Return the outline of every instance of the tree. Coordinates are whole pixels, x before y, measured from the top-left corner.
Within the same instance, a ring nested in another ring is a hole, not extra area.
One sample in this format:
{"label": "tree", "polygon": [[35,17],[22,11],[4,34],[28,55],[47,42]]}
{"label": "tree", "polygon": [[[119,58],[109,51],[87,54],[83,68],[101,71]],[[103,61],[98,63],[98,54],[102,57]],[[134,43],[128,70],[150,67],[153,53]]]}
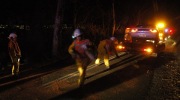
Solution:
{"label": "tree", "polygon": [[62,36],[60,32],[61,32],[61,29],[60,29],[62,25],[62,1],[64,0],[58,0],[57,7],[56,15],[55,20],[54,30],[53,41],[53,46],[52,55],[54,56],[58,56],[59,55],[58,48],[61,47],[62,43],[61,45],[62,41],[61,43],[62,39]]}
{"label": "tree", "polygon": [[153,6],[155,17],[159,16],[158,15],[159,10],[158,5],[158,4],[157,0],[153,0]]}
{"label": "tree", "polygon": [[112,12],[113,18],[113,23],[112,32],[112,36],[114,36],[115,29],[116,25],[115,16],[114,4],[114,0],[113,1],[112,6],[112,10],[113,14]]}

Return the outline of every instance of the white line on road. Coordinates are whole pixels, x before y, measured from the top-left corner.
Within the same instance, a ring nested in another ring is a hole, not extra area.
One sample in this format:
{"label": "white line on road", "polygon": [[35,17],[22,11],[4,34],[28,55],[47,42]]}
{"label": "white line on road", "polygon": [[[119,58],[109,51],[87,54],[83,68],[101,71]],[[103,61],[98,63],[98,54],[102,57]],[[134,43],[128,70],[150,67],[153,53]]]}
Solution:
{"label": "white line on road", "polygon": [[[78,71],[76,71],[74,72],[64,76],[57,79],[43,84],[42,86],[45,86],[51,83],[62,80],[66,80],[73,77],[78,76],[79,72],[78,74]],[[94,63],[88,66],[87,71],[102,64],[105,62],[101,61],[99,65],[94,64]],[[115,56],[112,56],[108,59],[111,60],[112,60],[117,56],[113,55]],[[120,55],[124,55],[127,53],[124,52],[122,53],[118,54]],[[129,55],[128,54],[128,56],[129,56]],[[122,59],[123,59],[123,58],[122,57]]]}
{"label": "white line on road", "polygon": [[115,68],[102,73],[100,73],[90,78],[85,81],[85,84],[89,83],[98,79],[105,76],[115,72],[126,67],[135,63],[139,61],[140,60],[147,58],[145,57],[141,57],[137,59],[130,62],[124,64]]}

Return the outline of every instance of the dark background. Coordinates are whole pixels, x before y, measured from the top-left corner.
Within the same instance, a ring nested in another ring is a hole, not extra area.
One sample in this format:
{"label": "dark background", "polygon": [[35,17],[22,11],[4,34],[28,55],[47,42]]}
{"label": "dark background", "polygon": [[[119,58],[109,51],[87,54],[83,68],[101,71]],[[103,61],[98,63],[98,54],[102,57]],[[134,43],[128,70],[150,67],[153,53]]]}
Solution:
{"label": "dark background", "polygon": [[[117,28],[115,32],[117,37],[119,37],[124,33],[124,29],[128,26],[140,24],[153,24],[157,21],[161,20],[165,21],[168,27],[172,27],[176,30],[175,36],[177,41],[179,41],[178,32],[179,34],[180,20],[180,4],[179,0],[63,0],[61,12],[62,28],[61,26],[62,41],[61,41],[63,45],[60,49],[66,53],[67,53],[67,49],[73,39],[71,37],[73,30],[78,26],[84,28],[86,32],[93,42],[97,42],[99,37],[103,34],[111,34],[112,26],[112,2],[114,1],[115,16],[116,22],[116,28]],[[55,20],[57,5],[58,0],[0,0],[0,25],[8,25],[8,27],[4,29],[0,29],[1,41],[0,45],[1,47],[1,58],[5,58],[8,59],[7,46],[8,39],[7,38],[10,32],[15,31],[17,32],[20,45],[22,50],[23,58],[29,61],[43,61],[51,57],[52,44],[53,34],[53,27]],[[26,25],[30,26],[30,30],[21,30],[14,27],[13,25]],[[76,18],[76,23],[74,21]],[[156,4],[156,7],[153,6]]]}
{"label": "dark background", "polygon": [[[52,24],[54,21],[56,10],[57,4],[57,0],[6,0],[1,0],[0,7],[1,16],[0,17],[0,22],[3,23],[12,23],[13,20],[15,24],[16,23],[32,23],[34,22],[43,24],[44,23],[48,23]],[[175,20],[180,16],[179,13],[179,8],[180,2],[177,0],[118,0],[114,0],[115,5],[116,18],[117,22],[122,20],[123,18],[128,17],[134,17],[130,15],[136,15],[136,14],[139,10],[143,10],[141,14],[145,17],[142,18],[145,20],[151,20],[154,16],[155,11],[154,13],[153,2],[157,1],[158,7],[158,14],[160,18],[166,18],[166,20]],[[100,17],[103,12],[109,13],[109,12],[112,8],[112,2],[113,0],[64,0],[63,3],[63,12],[64,14],[63,18],[64,22],[72,23],[73,17],[73,11],[74,13],[76,7],[79,11],[78,15],[84,15],[88,12],[90,12],[90,16],[93,16],[90,18],[98,19],[99,15]]]}

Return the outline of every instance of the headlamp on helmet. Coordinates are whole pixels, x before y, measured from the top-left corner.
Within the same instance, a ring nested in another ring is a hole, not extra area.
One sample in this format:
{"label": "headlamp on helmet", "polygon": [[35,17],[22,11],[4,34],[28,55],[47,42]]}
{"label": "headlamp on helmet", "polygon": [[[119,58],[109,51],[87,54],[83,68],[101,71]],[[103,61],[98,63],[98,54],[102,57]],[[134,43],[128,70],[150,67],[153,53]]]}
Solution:
{"label": "headlamp on helmet", "polygon": [[72,38],[75,38],[81,35],[82,34],[80,30],[81,29],[75,29],[74,33],[73,34]]}

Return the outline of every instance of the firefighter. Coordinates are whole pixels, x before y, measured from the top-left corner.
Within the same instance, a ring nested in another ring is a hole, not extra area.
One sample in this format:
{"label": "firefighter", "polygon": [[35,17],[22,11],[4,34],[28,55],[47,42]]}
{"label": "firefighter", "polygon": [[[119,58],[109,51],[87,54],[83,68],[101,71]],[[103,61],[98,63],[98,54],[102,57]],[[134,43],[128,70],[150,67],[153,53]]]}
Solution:
{"label": "firefighter", "polygon": [[116,38],[112,37],[109,39],[102,39],[99,44],[98,47],[98,55],[96,61],[95,59],[95,64],[99,64],[100,63],[100,59],[104,59],[104,63],[107,68],[110,68],[109,60],[109,56],[110,54],[115,53],[116,57],[118,58],[119,57],[115,47],[114,40]]}
{"label": "firefighter", "polygon": [[10,33],[9,38],[8,36],[9,40],[8,47],[9,53],[12,63],[12,75],[18,75],[19,73],[20,59],[21,55],[21,51],[18,44],[17,39],[17,35],[14,33]]}
{"label": "firefighter", "polygon": [[81,30],[79,29],[75,29],[74,33],[73,34],[73,38],[75,38],[75,39],[69,47],[68,51],[71,55],[73,59],[74,58],[76,62],[77,68],[79,73],[79,77],[78,82],[79,87],[83,86],[85,80],[86,70],[88,65],[95,59],[93,54],[90,53],[88,49],[89,49],[89,48],[92,44],[89,39],[85,39],[83,36],[83,34]]}
{"label": "firefighter", "polygon": [[118,59],[119,57],[116,49],[116,45],[118,45],[118,41],[117,38],[113,37],[110,37],[111,42],[110,40],[110,42],[111,46],[110,44],[111,48],[110,46],[111,49],[109,50],[110,52],[115,54]]}
{"label": "firefighter", "polygon": [[116,46],[118,43],[118,42],[117,38],[113,37],[110,37],[110,40],[112,40]]}

